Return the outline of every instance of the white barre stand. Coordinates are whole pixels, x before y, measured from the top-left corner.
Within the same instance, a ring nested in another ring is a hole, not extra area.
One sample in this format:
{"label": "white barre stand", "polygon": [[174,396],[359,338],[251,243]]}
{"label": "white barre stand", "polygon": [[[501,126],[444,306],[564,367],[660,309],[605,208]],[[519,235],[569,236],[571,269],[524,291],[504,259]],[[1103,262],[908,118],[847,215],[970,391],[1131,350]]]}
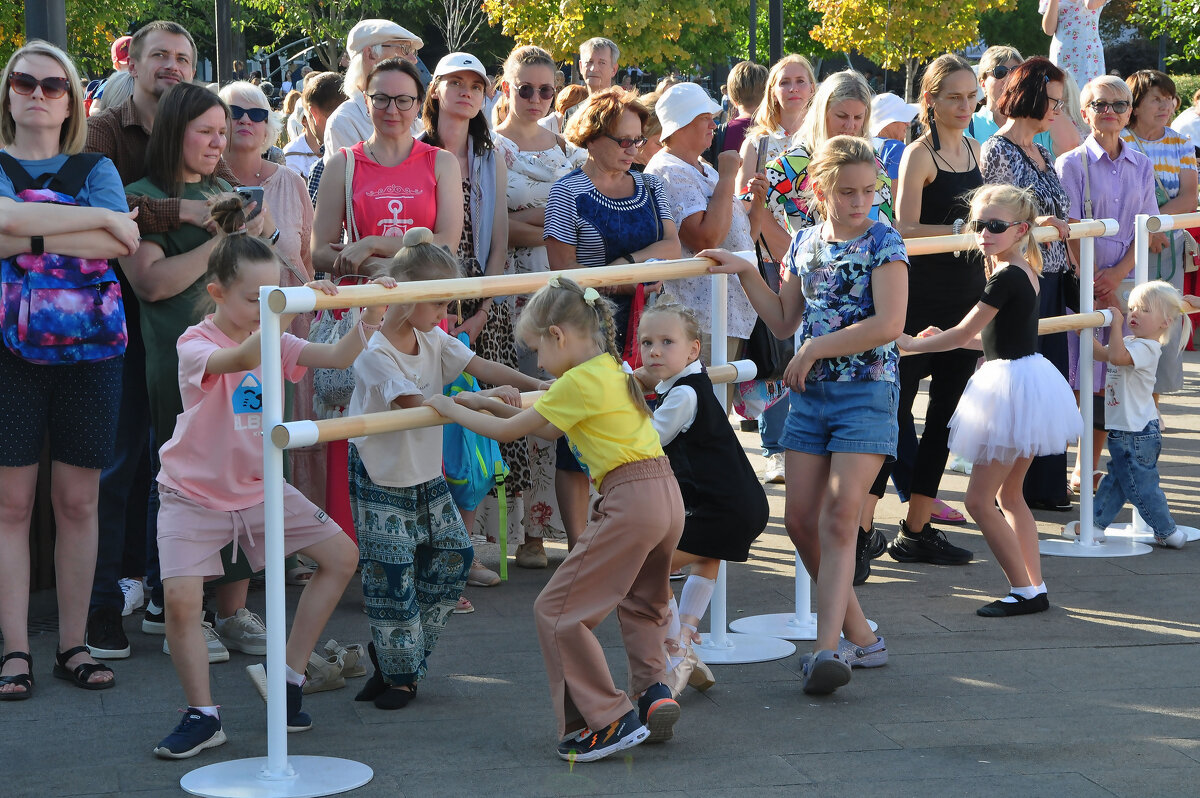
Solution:
{"label": "white barre stand", "polygon": [[[314,798],[342,793],[362,786],[373,778],[373,770],[365,764],[341,758],[314,756],[288,756],[286,722],[284,547],[283,532],[283,453],[268,434],[264,436],[264,475],[267,643],[267,756],[215,763],[187,772],[179,782],[185,793],[213,798]],[[269,308],[268,297],[274,286],[260,288],[263,430],[269,431],[283,421],[283,389],[280,315]]]}
{"label": "white barre stand", "polygon": [[[774,636],[728,633],[727,628],[727,563],[721,561],[710,607],[710,632],[701,636],[702,642],[693,650],[705,664],[744,664],[770,661],[788,657],[796,652],[795,646]],[[711,299],[710,366],[727,363],[727,306],[728,274],[713,274],[711,280]],[[721,408],[726,408],[727,386],[723,384],[713,387]],[[756,376],[752,372],[743,377],[739,374],[738,382],[752,379]],[[756,256],[752,253],[735,253],[748,260]]]}
{"label": "white barre stand", "polygon": [[[791,613],[777,613],[746,617],[735,620],[729,626],[733,630],[750,634],[766,635],[787,640],[808,641],[817,639],[817,615],[810,611],[812,581],[805,568],[798,553],[795,554],[795,610]],[[868,618],[868,623],[873,631],[878,631],[878,624]]]}
{"label": "white barre stand", "polygon": [[[1107,539],[1102,542],[1094,540],[1094,499],[1091,476],[1093,457],[1092,427],[1093,423],[1093,348],[1094,338],[1090,327],[1080,331],[1080,341],[1078,367],[1080,404],[1083,426],[1079,449],[1080,474],[1086,473],[1090,476],[1081,480],[1079,534],[1076,540],[1040,540],[1039,551],[1042,555],[1084,558],[1128,557],[1150,553],[1151,547],[1126,539]],[[1080,314],[1094,312],[1094,237],[1080,238]],[[1113,235],[1120,229],[1115,220],[1102,220],[1105,224],[1104,235]],[[1144,223],[1139,222],[1135,236],[1144,241],[1148,238]],[[1104,310],[1105,317],[1111,324],[1111,313]]]}

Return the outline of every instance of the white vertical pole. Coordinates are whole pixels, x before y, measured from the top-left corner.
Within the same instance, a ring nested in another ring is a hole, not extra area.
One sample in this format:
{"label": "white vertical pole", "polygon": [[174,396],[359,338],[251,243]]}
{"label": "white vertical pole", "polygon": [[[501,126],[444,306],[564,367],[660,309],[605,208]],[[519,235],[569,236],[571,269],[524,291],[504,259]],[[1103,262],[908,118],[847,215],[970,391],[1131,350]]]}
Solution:
{"label": "white vertical pole", "polygon": [[[1134,281],[1135,286],[1149,280],[1149,232],[1147,224],[1150,217],[1144,214],[1140,214],[1135,217],[1135,258]],[[1140,534],[1147,535],[1152,534],[1152,530],[1140,514],[1135,506],[1132,510],[1132,532],[1136,535]]]}
{"label": "white vertical pole", "polygon": [[[1079,331],[1080,339],[1078,365],[1080,406],[1083,424],[1079,453],[1080,461],[1080,518],[1079,535],[1080,543],[1085,546],[1094,545],[1093,466],[1093,441],[1092,430],[1094,417],[1093,394],[1093,354],[1094,332],[1092,328],[1086,328]],[[1080,313],[1091,313],[1094,309],[1094,262],[1095,240],[1091,236],[1080,239]]]}
{"label": "white vertical pole", "polygon": [[[727,363],[727,332],[728,274],[719,273],[711,275],[711,289],[710,360],[709,367]],[[710,636],[715,647],[723,648],[729,645],[727,637],[727,565],[723,560],[720,564],[712,598],[710,602]],[[728,384],[713,386],[718,403],[723,408],[727,408]]]}
{"label": "white vertical pole", "polygon": [[[289,778],[293,773],[287,758],[286,724],[285,617],[283,513],[283,452],[272,441],[269,434],[264,434],[264,474],[267,656],[266,665],[268,687],[267,706],[267,759],[263,777],[270,779]],[[263,431],[270,430],[283,421],[283,395],[281,349],[281,317],[268,306],[268,295],[273,287],[262,287],[260,293]]]}

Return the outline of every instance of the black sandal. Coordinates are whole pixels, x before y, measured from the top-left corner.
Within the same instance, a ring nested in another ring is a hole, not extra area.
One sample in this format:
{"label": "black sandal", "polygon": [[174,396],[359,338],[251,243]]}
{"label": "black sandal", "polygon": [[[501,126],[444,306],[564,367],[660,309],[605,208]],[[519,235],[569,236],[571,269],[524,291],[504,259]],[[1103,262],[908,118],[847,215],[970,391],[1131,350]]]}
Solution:
{"label": "black sandal", "polygon": [[55,654],[56,662],[52,672],[54,677],[69,681],[79,688],[92,691],[112,688],[115,684],[115,678],[102,682],[93,683],[88,680],[95,673],[106,672],[113,673],[112,669],[105,665],[97,663],[88,663],[80,664],[72,670],[68,670],[66,662],[80,653],[88,653],[89,649],[82,645]]}
{"label": "black sandal", "polygon": [[29,699],[34,685],[32,673],[33,663],[29,652],[14,651],[0,658],[0,668],[11,659],[23,659],[29,665],[29,671],[25,673],[5,676],[0,676],[0,686],[13,685],[24,687],[23,691],[12,691],[0,692],[0,701],[13,701]]}

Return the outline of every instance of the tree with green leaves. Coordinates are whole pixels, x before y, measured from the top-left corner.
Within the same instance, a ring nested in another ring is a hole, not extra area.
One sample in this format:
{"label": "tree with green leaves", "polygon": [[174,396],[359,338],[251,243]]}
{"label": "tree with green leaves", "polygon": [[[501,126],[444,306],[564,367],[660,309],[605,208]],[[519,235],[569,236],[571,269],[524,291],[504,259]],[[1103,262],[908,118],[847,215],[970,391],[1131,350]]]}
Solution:
{"label": "tree with green leaves", "polygon": [[351,28],[361,19],[380,16],[382,0],[241,0],[242,5],[248,10],[265,13],[273,20],[271,28],[279,39],[298,33],[311,38],[314,44],[314,53],[326,70],[337,71],[346,36]]}
{"label": "tree with green leaves", "polygon": [[1016,0],[857,0],[851,3],[840,0],[811,0],[810,6],[822,14],[821,22],[812,32],[813,39],[836,51],[856,51],[887,69],[906,67],[906,97],[911,99],[917,68],[922,61],[969,46],[979,40],[979,14],[992,10],[1012,10]]}
{"label": "tree with green leaves", "polygon": [[1168,49],[1166,64],[1200,60],[1200,4],[1191,0],[1140,0],[1129,16],[1129,21],[1156,37],[1164,37],[1173,45]]}
{"label": "tree with green leaves", "polygon": [[[111,71],[110,47],[113,40],[127,33],[130,24],[134,19],[147,13],[156,3],[151,0],[66,0],[67,32],[67,49],[81,70],[95,74],[102,74]],[[0,58],[4,62],[25,43],[23,3],[2,3],[0,7]]]}

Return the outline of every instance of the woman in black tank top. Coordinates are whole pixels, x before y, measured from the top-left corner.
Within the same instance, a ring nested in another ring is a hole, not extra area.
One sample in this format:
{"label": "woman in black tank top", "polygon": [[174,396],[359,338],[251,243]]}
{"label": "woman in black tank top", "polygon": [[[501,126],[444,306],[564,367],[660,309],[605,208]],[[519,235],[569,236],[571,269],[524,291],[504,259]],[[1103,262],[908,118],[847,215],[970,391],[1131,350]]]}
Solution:
{"label": "woman in black tank top", "polygon": [[[882,537],[872,530],[875,503],[883,494],[888,477],[892,476],[902,499],[908,497],[907,517],[900,522],[900,531],[886,550],[896,561],[956,565],[969,563],[972,553],[950,543],[930,522],[939,485],[947,460],[948,424],[979,356],[969,349],[908,356],[900,359],[898,420],[900,432],[898,460],[882,467],[863,510],[855,584],[869,575],[869,556],[881,554]],[[897,191],[897,226],[906,238],[944,235],[960,232],[957,221],[968,219],[969,194],[983,183],[978,163],[979,144],[963,135],[976,105],[978,86],[970,65],[957,55],[943,55],[930,64],[922,82],[921,119],[927,131],[904,152]],[[909,296],[905,332],[913,335],[932,325],[946,329],[955,326],[976,303],[985,283],[983,264],[977,250],[910,257]],[[931,377],[924,432],[917,442],[912,409],[921,379]]]}

